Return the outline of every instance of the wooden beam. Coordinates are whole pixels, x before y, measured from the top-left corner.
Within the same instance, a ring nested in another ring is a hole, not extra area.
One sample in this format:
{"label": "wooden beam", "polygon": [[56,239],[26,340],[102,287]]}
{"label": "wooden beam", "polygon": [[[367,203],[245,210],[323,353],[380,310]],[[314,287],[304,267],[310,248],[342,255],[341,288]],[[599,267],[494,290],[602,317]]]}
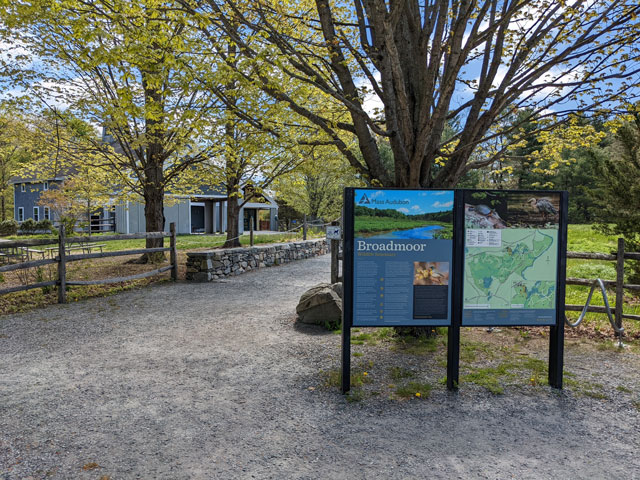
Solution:
{"label": "wooden beam", "polygon": [[567,252],[567,259],[586,259],[597,260],[616,261],[618,256],[614,255],[600,253],[581,252]]}
{"label": "wooden beam", "polygon": [[58,244],[58,238],[53,237],[49,239],[28,239],[16,241],[9,241],[0,243],[0,249],[15,248],[29,246],[54,245]]}
{"label": "wooden beam", "polygon": [[0,272],[5,272],[23,269],[37,267],[50,264],[57,263],[59,259],[48,259],[29,261],[6,265],[0,267]]}
{"label": "wooden beam", "polygon": [[[573,285],[592,286],[595,280],[591,279],[587,279],[570,277],[566,279],[566,284]],[[610,288],[614,287],[616,282],[609,280],[603,280],[605,287]]]}
{"label": "wooden beam", "polygon": [[0,290],[0,295],[17,292],[24,291],[32,289],[54,286],[58,283],[55,281],[46,281],[48,282],[43,282],[27,285],[12,287]]}
{"label": "wooden beam", "polygon": [[97,258],[102,258],[119,256],[136,255],[148,253],[170,251],[170,247],[160,247],[156,248],[149,248],[129,250],[120,251],[104,252],[100,252],[84,254],[70,255],[65,258],[67,262],[83,260]]}
{"label": "wooden beam", "polygon": [[162,238],[171,236],[169,232],[145,232],[147,233],[124,234],[100,236],[94,236],[72,237],[67,238],[67,243],[86,243],[99,241],[122,240],[156,238]]}
{"label": "wooden beam", "polygon": [[113,283],[117,283],[140,279],[145,278],[152,276],[171,270],[174,266],[170,265],[158,269],[143,273],[126,277],[117,277],[105,279],[89,281],[67,281],[66,284],[69,285],[100,285]]}

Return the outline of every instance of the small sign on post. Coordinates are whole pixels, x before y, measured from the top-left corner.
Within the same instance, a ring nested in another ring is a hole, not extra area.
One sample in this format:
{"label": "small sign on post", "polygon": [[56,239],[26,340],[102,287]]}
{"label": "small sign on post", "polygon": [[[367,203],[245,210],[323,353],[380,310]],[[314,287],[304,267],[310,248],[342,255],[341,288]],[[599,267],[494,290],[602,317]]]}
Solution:
{"label": "small sign on post", "polygon": [[341,238],[341,230],[340,226],[327,226],[326,229],[326,239],[331,240],[340,240]]}

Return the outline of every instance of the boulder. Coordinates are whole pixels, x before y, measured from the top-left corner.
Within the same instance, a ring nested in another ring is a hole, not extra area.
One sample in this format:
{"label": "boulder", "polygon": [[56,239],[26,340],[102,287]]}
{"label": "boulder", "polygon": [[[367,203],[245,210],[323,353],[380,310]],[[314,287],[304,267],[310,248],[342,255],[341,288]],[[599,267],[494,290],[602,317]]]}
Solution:
{"label": "boulder", "polygon": [[298,316],[298,320],[303,323],[321,325],[339,325],[341,321],[342,311],[342,283],[333,284],[321,283],[311,288],[302,295],[296,309]]}

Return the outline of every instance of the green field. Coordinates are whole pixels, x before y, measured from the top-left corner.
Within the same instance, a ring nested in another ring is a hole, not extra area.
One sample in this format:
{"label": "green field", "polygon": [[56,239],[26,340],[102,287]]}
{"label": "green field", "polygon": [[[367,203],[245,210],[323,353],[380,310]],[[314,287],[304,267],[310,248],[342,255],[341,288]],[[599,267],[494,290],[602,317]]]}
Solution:
{"label": "green field", "polygon": [[[212,235],[177,235],[176,240],[178,250],[190,250],[204,248],[221,248],[225,241],[227,235],[221,234],[216,234]],[[113,232],[108,234],[93,234],[91,237],[91,243],[104,245],[103,251],[115,251],[145,248],[145,239],[100,241],[102,236],[109,235],[113,235]],[[254,244],[281,243],[302,240],[302,233],[293,233],[271,234],[265,234],[261,235],[257,233],[254,236]],[[14,240],[18,241],[27,239],[38,238],[51,238],[50,236],[44,235],[36,235],[34,236],[19,236],[3,237],[7,240]],[[246,234],[240,237],[240,243],[244,246],[250,245],[250,236]],[[314,232],[310,230],[307,238],[324,237],[324,232]],[[39,246],[32,248],[41,250],[48,246],[47,245]],[[165,237],[165,246],[169,247],[169,239]],[[55,245],[57,245],[57,239],[55,239]],[[53,242],[50,246],[54,246]]]}
{"label": "green field", "polygon": [[[617,237],[604,235],[594,231],[590,225],[569,225],[568,232],[568,251],[585,252],[614,253],[617,248]],[[607,261],[572,259],[567,260],[567,277],[591,279],[616,280],[615,262]],[[584,324],[587,328],[596,332],[605,332],[613,338],[613,332],[605,314],[587,314]],[[568,285],[566,289],[566,304],[582,305],[586,300],[590,287]],[[640,302],[636,292],[625,291],[625,297],[624,314],[640,315]],[[622,324],[629,335],[636,335],[640,333],[640,322],[625,319]],[[597,290],[593,296],[591,305],[605,305],[602,296]],[[608,294],[609,303],[611,307],[615,307],[615,293],[611,290]],[[567,315],[570,320],[574,321],[578,318],[579,312],[568,312]]]}
{"label": "green field", "polygon": [[354,234],[365,234],[364,236],[402,230],[406,230],[425,226],[436,225],[444,227],[438,234],[438,238],[452,238],[452,225],[448,223],[420,220],[415,220],[403,218],[363,216],[356,216],[354,222]]}

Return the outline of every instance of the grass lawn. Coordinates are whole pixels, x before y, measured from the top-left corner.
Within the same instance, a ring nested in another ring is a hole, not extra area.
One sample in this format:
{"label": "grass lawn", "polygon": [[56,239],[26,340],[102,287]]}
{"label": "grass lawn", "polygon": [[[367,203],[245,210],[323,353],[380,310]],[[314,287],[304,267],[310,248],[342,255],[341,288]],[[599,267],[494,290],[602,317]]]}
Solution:
{"label": "grass lawn", "polygon": [[[221,248],[225,241],[226,235],[223,234],[191,235],[177,235],[177,246],[178,250],[187,250]],[[91,235],[91,242],[94,243],[104,245],[103,251],[118,251],[145,248],[145,239],[101,241],[101,237],[114,234],[110,233],[108,234],[95,234]],[[302,241],[302,233],[266,234],[255,234],[254,236],[254,244],[279,243],[298,241]],[[43,235],[28,236],[17,236],[5,237],[6,240],[14,240],[19,241],[28,238],[52,238],[49,236]],[[245,246],[250,245],[250,236],[247,234],[240,237],[240,243]],[[310,231],[307,238],[323,237],[324,233],[315,233]],[[32,249],[42,250],[47,247],[57,245],[57,240],[50,245],[45,245],[34,247]],[[169,239],[165,238],[165,246],[169,247]]]}

